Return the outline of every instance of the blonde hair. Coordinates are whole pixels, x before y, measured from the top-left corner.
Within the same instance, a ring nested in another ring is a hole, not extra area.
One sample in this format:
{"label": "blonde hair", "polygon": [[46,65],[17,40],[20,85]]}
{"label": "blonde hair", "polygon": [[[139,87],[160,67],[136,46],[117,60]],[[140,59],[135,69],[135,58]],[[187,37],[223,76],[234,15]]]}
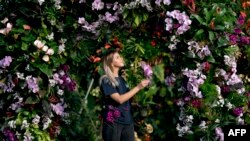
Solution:
{"label": "blonde hair", "polygon": [[119,53],[116,51],[114,51],[108,54],[109,55],[104,56],[102,62],[103,60],[103,69],[105,74],[101,77],[99,81],[99,85],[101,85],[102,81],[104,78],[108,78],[110,80],[111,84],[113,87],[117,87],[119,84],[117,80],[115,78],[112,68],[111,64],[113,60],[114,56],[115,53]]}

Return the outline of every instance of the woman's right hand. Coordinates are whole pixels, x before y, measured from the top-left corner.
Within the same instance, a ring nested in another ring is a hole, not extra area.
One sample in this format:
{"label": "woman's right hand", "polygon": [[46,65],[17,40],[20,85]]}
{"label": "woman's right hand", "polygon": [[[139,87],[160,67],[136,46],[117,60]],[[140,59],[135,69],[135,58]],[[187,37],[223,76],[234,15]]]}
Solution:
{"label": "woman's right hand", "polygon": [[142,89],[149,85],[150,81],[151,80],[145,79],[143,80],[137,85],[139,89]]}

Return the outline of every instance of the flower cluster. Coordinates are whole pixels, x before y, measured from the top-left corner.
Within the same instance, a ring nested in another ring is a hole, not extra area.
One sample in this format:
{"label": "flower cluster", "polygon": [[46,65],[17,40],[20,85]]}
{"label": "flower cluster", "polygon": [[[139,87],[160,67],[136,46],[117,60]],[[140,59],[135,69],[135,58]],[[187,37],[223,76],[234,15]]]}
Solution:
{"label": "flower cluster", "polygon": [[224,134],[221,128],[219,127],[218,126],[215,130],[216,134],[216,139],[218,139],[220,141],[224,141]]}
{"label": "flower cluster", "polygon": [[92,90],[90,94],[95,97],[99,97],[101,93],[100,91],[100,87],[97,87],[93,89]]}
{"label": "flower cluster", "polygon": [[[226,70],[222,69],[218,69],[216,72],[215,77],[223,78],[223,81],[219,82],[218,82],[223,89],[224,92],[237,91],[237,93],[241,94],[245,92],[245,88],[241,86],[243,85],[243,83],[242,79],[237,74],[237,64],[234,56],[232,56],[224,55],[224,62],[225,64],[228,68]],[[236,87],[234,87],[234,85],[239,85]]]}
{"label": "flower cluster", "polygon": [[[59,4],[61,4],[61,0],[53,0],[54,4],[54,6],[57,10],[61,9],[61,5]],[[38,0],[38,2],[40,6],[44,4],[43,3],[46,1],[44,0]]]}
{"label": "flower cluster", "polygon": [[14,132],[9,129],[5,128],[3,132],[7,139],[11,141],[18,141],[18,140],[15,135]]}
{"label": "flower cluster", "polygon": [[121,4],[120,6],[118,2],[113,3],[115,4],[110,3],[106,3],[106,4],[100,0],[95,0],[92,4],[92,9],[95,10],[101,10],[105,8],[106,11],[104,15],[99,13],[98,20],[94,21],[95,22],[90,23],[83,17],[79,17],[78,19],[78,23],[83,29],[87,31],[98,35],[99,34],[98,29],[100,27],[106,23],[104,22],[113,23],[116,21],[119,21],[119,16],[121,13]]}
{"label": "flower cluster", "polygon": [[135,130],[134,133],[135,141],[142,141],[138,136],[138,134]]}
{"label": "flower cluster", "polygon": [[45,46],[45,43],[40,40],[39,41],[38,39],[34,41],[34,44],[38,49],[43,51],[44,53],[45,51],[45,56],[44,54],[42,58],[45,62],[49,62],[50,58],[49,56],[50,56],[54,54],[54,51],[51,47],[50,49],[46,44]]}
{"label": "flower cluster", "polygon": [[177,44],[181,41],[178,39],[177,38],[175,35],[173,35],[170,40],[171,41],[169,45],[168,46],[168,47],[171,51],[177,48]]}
{"label": "flower cluster", "polygon": [[165,80],[165,84],[168,86],[173,86],[174,85],[176,81],[176,77],[175,74],[172,73],[172,74],[166,77]]}
{"label": "flower cluster", "polygon": [[12,30],[13,26],[13,24],[9,22],[8,23],[9,19],[7,18],[5,18],[0,22],[5,25],[6,23],[6,27],[1,29],[0,28],[0,33],[4,35],[6,35]]}
{"label": "flower cluster", "polygon": [[137,1],[132,1],[130,2],[125,4],[123,8],[126,9],[135,9],[140,7],[145,8],[146,8],[147,11],[152,11],[153,10],[153,6],[152,8],[150,1],[146,0],[141,0],[143,1],[139,0],[135,0]]}
{"label": "flower cluster", "polygon": [[164,5],[170,5],[171,4],[171,0],[155,0],[155,4],[158,6],[161,6],[162,1]]}
{"label": "flower cluster", "polygon": [[140,65],[143,70],[144,74],[145,77],[150,80],[152,79],[153,72],[151,66],[145,62],[143,61],[142,60]]}
{"label": "flower cluster", "polygon": [[[35,139],[36,134],[34,131],[34,129],[38,129],[40,125],[41,124],[43,128],[41,129],[44,130],[48,129],[51,124],[51,120],[48,116],[40,117],[39,115],[35,115],[31,117],[33,118],[26,117],[20,118],[20,117],[15,120],[10,120],[8,123],[8,127],[5,127],[3,131],[3,132],[5,135],[6,139],[11,140],[20,140],[29,141]],[[41,135],[44,134],[44,136],[42,136],[47,138],[48,135],[44,132],[40,132]],[[15,133],[11,132],[13,131],[17,131]],[[37,132],[39,132],[38,130]]]}
{"label": "flower cluster", "polygon": [[28,88],[31,92],[36,93],[39,91],[38,80],[37,78],[31,76],[27,76],[26,79],[26,84]]}
{"label": "flower cluster", "polygon": [[145,131],[149,134],[153,133],[153,126],[149,123],[145,123]]}
{"label": "flower cluster", "polygon": [[190,70],[187,68],[183,70],[183,74],[188,77],[187,87],[187,91],[192,95],[190,96],[201,98],[203,97],[202,93],[199,90],[200,84],[201,86],[204,82],[206,78],[206,74],[205,76],[201,71],[200,68],[199,68],[195,70]]}
{"label": "flower cluster", "polygon": [[65,46],[66,41],[68,40],[63,38],[59,40],[59,45],[60,43],[58,50],[58,54],[60,54],[64,52],[65,52],[65,51],[66,44]]}
{"label": "flower cluster", "polygon": [[[5,122],[2,129],[6,139],[9,140],[23,140],[27,141],[32,140],[36,138],[41,135],[43,139],[44,138],[49,138],[48,131],[53,129],[54,133],[51,134],[57,134],[61,132],[58,124],[52,123],[52,119],[61,117],[64,118],[68,117],[68,113],[65,112],[65,108],[67,108],[67,104],[65,103],[63,98],[64,90],[73,91],[76,89],[76,82],[69,77],[68,73],[69,67],[66,65],[62,65],[58,71],[58,73],[55,73],[52,77],[52,79],[49,78],[49,82],[50,87],[55,87],[59,98],[61,96],[60,100],[56,101],[49,99],[49,101],[45,103],[45,98],[43,104],[47,103],[47,111],[42,114],[38,112],[43,109],[34,109],[37,105],[37,101],[32,101],[38,94],[42,99],[45,95],[41,95],[41,91],[42,85],[39,85],[39,81],[42,81],[40,77],[36,77],[25,72],[20,72],[18,71],[13,74],[7,69],[12,66],[13,57],[7,56],[0,60],[0,68],[5,70],[6,73],[0,76],[4,79],[0,83],[0,90],[4,93],[3,96],[8,93],[11,100],[1,101],[1,111],[3,107],[5,107],[4,112],[9,118]],[[48,93],[52,92],[48,88]],[[34,111],[29,113],[29,110],[33,110]],[[18,90],[22,90],[21,94]],[[55,115],[51,112],[52,110],[55,114]],[[38,130],[35,133],[34,130]]]}
{"label": "flower cluster", "polygon": [[[165,20],[166,25],[165,29],[167,30],[165,31],[173,32],[171,31],[176,30],[176,34],[179,35],[183,34],[184,33],[190,29],[190,26],[192,22],[189,17],[185,12],[181,12],[178,10],[174,10],[172,11],[168,11],[166,12],[166,16],[167,16]],[[176,24],[174,20],[177,20],[177,22]]]}
{"label": "flower cluster", "polygon": [[21,72],[16,72],[16,76],[15,80],[16,84],[14,82],[10,81],[15,86],[17,86],[24,90],[26,88],[28,88],[28,92],[31,93],[38,93],[40,89],[39,86],[39,78],[37,77],[35,77],[31,75],[25,76],[25,74]]}
{"label": "flower cluster", "polygon": [[[214,110],[219,109],[226,109],[229,115],[235,116],[235,124],[245,124],[244,117],[245,110],[242,104],[244,101],[244,97],[245,89],[243,85],[243,81],[241,79],[237,74],[237,65],[235,56],[224,54],[224,63],[223,68],[216,67],[214,76],[215,80],[215,84],[208,86],[214,89],[213,95],[214,100],[210,101],[211,102],[208,106],[205,100],[209,95],[210,92],[202,91],[201,92],[201,87],[206,86],[205,81],[208,82],[206,74],[209,74],[209,70],[211,69],[211,65],[208,61],[197,63],[197,69],[191,70],[187,68],[182,71],[183,75],[187,77],[187,83],[185,83],[186,88],[182,88],[184,96],[178,100],[176,104],[180,107],[180,115],[179,117],[180,123],[178,123],[176,128],[180,137],[186,134],[193,134],[194,124],[192,121],[195,117],[194,115],[188,116],[190,111],[185,108],[189,107],[196,108],[201,108],[202,105],[206,105],[210,108]],[[196,54],[200,60],[200,61],[204,61],[205,57],[212,55],[208,47],[209,46],[202,46],[198,43],[194,41],[188,41],[188,50],[192,57],[196,57]],[[222,122],[219,117],[224,115],[215,115],[218,116],[215,120],[211,116],[206,120],[201,121],[200,128],[204,131],[206,130],[211,121],[217,124]],[[223,140],[221,135],[223,133],[218,126],[215,131],[218,139]],[[229,97],[233,95],[242,99],[242,103],[238,103]],[[214,93],[218,94],[216,99],[214,94]],[[189,96],[186,95],[188,91]],[[202,95],[203,93],[207,95]]]}
{"label": "flower cluster", "polygon": [[199,44],[198,42],[194,41],[190,41],[186,44],[188,44],[189,55],[194,58],[195,56],[196,58],[196,54],[200,59],[204,59],[206,56],[210,56],[211,54],[211,52],[207,45],[203,45],[205,46]]}
{"label": "flower cluster", "polygon": [[247,36],[243,34],[242,30],[242,26],[244,26],[245,20],[246,19],[246,15],[242,13],[239,17],[236,23],[236,25],[234,29],[232,34],[228,34],[229,39],[230,43],[234,45],[236,44],[245,45],[249,45],[250,43],[250,37]]}
{"label": "flower cluster", "polygon": [[215,85],[216,89],[217,95],[218,100],[216,101],[213,102],[215,103],[212,103],[211,107],[222,107],[226,106],[228,109],[232,109],[233,105],[229,102],[231,101],[225,101],[225,100],[221,94],[221,88],[217,85]]}
{"label": "flower cluster", "polygon": [[4,58],[0,60],[0,66],[3,70],[4,69],[9,66],[10,66],[10,65],[12,61],[12,57],[10,56],[5,56]]}
{"label": "flower cluster", "polygon": [[[36,93],[39,91],[38,80],[37,78],[30,75],[29,75],[25,77],[23,73],[18,72],[15,74],[17,77],[15,80],[15,76],[11,75],[12,74],[3,77],[7,78],[5,82],[7,83],[1,83],[0,86],[3,90],[3,92],[14,92],[13,88],[17,86],[19,84],[21,84],[21,89],[23,89],[28,88],[29,92]],[[4,59],[0,60],[1,69],[2,68],[7,69],[7,67],[9,67],[12,61],[12,57],[8,56],[7,55]],[[24,81],[24,83],[20,83],[19,81]],[[16,81],[13,81],[14,80]]]}
{"label": "flower cluster", "polygon": [[[176,129],[178,132],[178,136],[182,137],[183,135],[188,134],[193,134],[193,131],[191,129],[193,123],[193,119],[194,119],[192,115],[187,115],[183,117],[182,118],[184,118],[179,120],[182,120],[184,125],[182,127],[182,125],[178,123],[176,127]],[[181,116],[179,117],[181,118]]]}
{"label": "flower cluster", "polygon": [[63,117],[69,115],[63,111],[65,110],[63,109],[67,108],[67,105],[65,103],[64,104],[62,99],[61,101],[63,102],[60,103],[55,104],[51,103],[52,110],[58,115]]}
{"label": "flower cluster", "polygon": [[121,114],[118,108],[114,107],[111,105],[108,106],[108,111],[106,119],[107,122],[113,123],[115,120],[117,118],[121,116]]}
{"label": "flower cluster", "polygon": [[103,2],[100,0],[94,0],[94,2],[92,4],[92,10],[102,10],[104,7],[104,2]]}
{"label": "flower cluster", "polygon": [[65,89],[69,91],[74,91],[76,88],[76,82],[70,78],[69,74],[68,73],[69,68],[68,65],[62,65],[59,69],[58,71],[53,74],[52,78],[49,79],[49,84],[51,87],[60,86],[58,87],[57,88],[57,93],[60,95],[64,94],[63,93],[62,89]]}

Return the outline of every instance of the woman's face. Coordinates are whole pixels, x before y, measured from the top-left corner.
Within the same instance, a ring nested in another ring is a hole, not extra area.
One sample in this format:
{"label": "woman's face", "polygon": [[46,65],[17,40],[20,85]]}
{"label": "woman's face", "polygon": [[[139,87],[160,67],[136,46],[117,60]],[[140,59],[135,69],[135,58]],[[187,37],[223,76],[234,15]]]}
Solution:
{"label": "woman's face", "polygon": [[113,67],[118,67],[119,68],[124,67],[124,62],[123,58],[118,54],[120,53],[114,53],[112,64]]}

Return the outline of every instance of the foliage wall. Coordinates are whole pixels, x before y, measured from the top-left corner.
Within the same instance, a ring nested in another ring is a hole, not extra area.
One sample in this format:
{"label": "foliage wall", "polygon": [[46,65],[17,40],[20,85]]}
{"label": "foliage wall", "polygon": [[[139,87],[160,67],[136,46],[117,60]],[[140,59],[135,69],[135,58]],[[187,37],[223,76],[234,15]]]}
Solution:
{"label": "foliage wall", "polygon": [[12,141],[21,140],[27,141],[32,140],[46,141],[55,140],[100,140],[101,120],[99,116],[102,107],[98,79],[103,73],[101,67],[101,56],[111,49],[118,48],[126,61],[126,66],[121,72],[128,82],[131,88],[144,78],[151,79],[150,86],[138,93],[132,100],[134,112],[136,140],[223,140],[223,129],[225,125],[250,124],[249,110],[250,90],[249,86],[250,80],[248,71],[250,67],[250,26],[249,13],[250,1],[244,0],[209,0],[205,1],[199,0],[133,0],[129,1],[121,0],[63,0],[0,0],[0,114],[0,139]]}

